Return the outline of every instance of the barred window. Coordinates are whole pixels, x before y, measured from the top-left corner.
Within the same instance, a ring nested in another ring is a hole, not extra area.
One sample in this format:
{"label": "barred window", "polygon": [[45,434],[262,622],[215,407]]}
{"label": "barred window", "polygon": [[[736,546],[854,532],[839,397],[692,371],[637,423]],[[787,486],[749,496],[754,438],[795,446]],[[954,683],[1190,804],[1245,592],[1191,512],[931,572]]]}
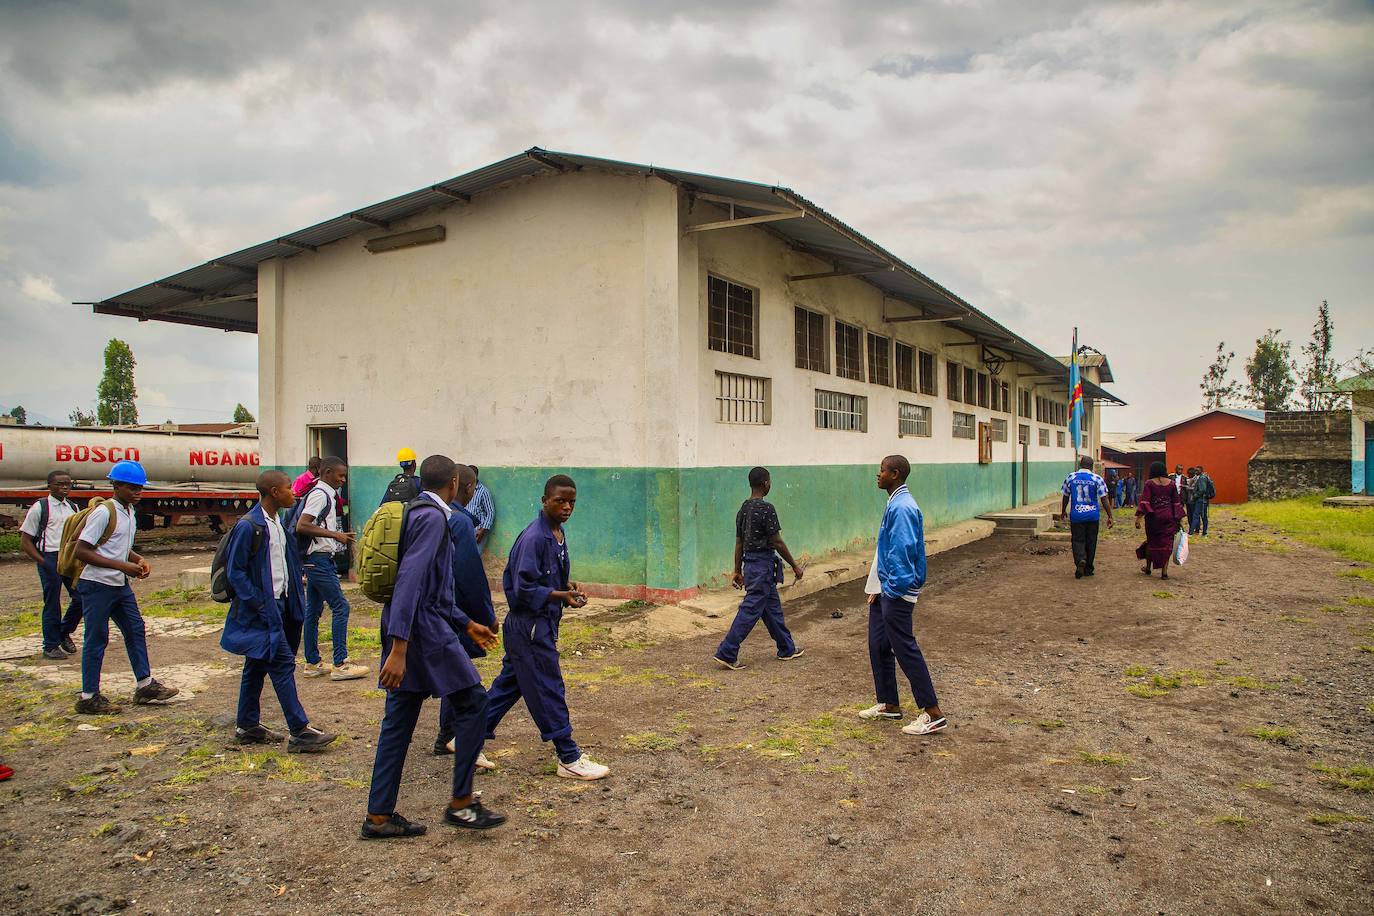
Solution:
{"label": "barred window", "polygon": [[867,336],[868,368],[869,381],[874,384],[888,386],[892,384],[891,373],[890,338],[868,332]]}
{"label": "barred window", "polygon": [[1021,417],[1029,419],[1032,417],[1031,411],[1031,393],[1029,389],[1018,389],[1019,409],[1017,414]]}
{"label": "barred window", "polygon": [[1000,418],[992,418],[990,422],[992,430],[992,440],[998,442],[1006,442],[1008,439],[1008,420]]}
{"label": "barred window", "polygon": [[716,371],[717,388],[718,422],[726,423],[756,425],[768,425],[771,421],[770,394],[771,382],[766,378]]}
{"label": "barred window", "polygon": [[1007,382],[1001,382],[999,386],[1000,388],[1000,406],[998,409],[1003,412],[1011,412],[1012,408],[1011,404],[1010,387]]}
{"label": "barred window", "polygon": [[828,352],[825,323],[825,315],[797,306],[794,308],[795,322],[795,359],[797,368],[828,373]]}
{"label": "barred window", "polygon": [[977,374],[975,370],[966,366],[963,370],[963,386],[962,390],[964,403],[971,405],[977,405]]}
{"label": "barred window", "polygon": [[984,373],[978,373],[977,380],[977,396],[978,406],[985,408],[990,407],[990,378],[988,374]]}
{"label": "barred window", "polygon": [[976,439],[976,420],[973,414],[958,412],[953,412],[952,434],[953,438]]}
{"label": "barred window", "polygon": [[931,408],[925,406],[899,402],[898,418],[899,422],[899,437],[911,436],[928,437],[932,436],[931,421]]}
{"label": "barred window", "polygon": [[862,333],[859,328],[844,323],[835,320],[835,352],[836,374],[842,378],[863,381]]}
{"label": "barred window", "polygon": [[1050,443],[1049,429],[1042,427],[1038,428],[1038,444],[1041,446],[1048,447]]}
{"label": "barred window", "polygon": [[916,392],[915,361],[915,351],[910,346],[897,342],[895,346],[895,355],[894,359],[896,383],[897,388],[908,391]]}
{"label": "barred window", "polygon": [[933,396],[937,395],[936,384],[936,362],[934,354],[923,351],[919,352],[919,389],[921,393]]}
{"label": "barred window", "polygon": [[1065,448],[1065,435],[1064,431],[1060,430],[1056,432],[1056,446],[1060,448]]}
{"label": "barred window", "polygon": [[815,393],[815,423],[817,429],[830,429],[863,432],[867,432],[867,397],[817,389]]}
{"label": "barred window", "polygon": [[961,401],[961,391],[962,369],[958,364],[951,362],[946,362],[947,373],[946,388],[946,397],[953,401]]}
{"label": "barred window", "polygon": [[1028,444],[1030,440],[1030,426],[1026,424],[1018,424],[1018,444]]}
{"label": "barred window", "polygon": [[714,276],[708,276],[708,323],[709,349],[749,357],[756,358],[755,337],[756,312],[754,290]]}

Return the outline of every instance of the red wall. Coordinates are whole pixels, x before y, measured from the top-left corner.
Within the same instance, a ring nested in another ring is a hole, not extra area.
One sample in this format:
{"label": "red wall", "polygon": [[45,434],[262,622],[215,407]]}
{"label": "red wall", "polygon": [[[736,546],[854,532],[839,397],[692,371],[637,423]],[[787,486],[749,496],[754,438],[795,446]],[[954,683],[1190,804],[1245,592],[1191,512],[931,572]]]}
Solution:
{"label": "red wall", "polygon": [[1216,503],[1240,503],[1248,500],[1248,462],[1259,449],[1263,440],[1264,424],[1223,413],[1213,413],[1168,430],[1166,434],[1166,463],[1171,474],[1178,463],[1188,467],[1201,464],[1212,478],[1217,490]]}

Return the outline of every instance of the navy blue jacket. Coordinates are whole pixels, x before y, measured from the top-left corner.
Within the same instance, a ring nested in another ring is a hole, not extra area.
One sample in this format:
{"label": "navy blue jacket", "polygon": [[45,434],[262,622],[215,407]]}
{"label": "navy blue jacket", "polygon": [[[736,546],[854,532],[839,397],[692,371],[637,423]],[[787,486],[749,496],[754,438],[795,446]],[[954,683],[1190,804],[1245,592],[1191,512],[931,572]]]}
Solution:
{"label": "navy blue jacket", "polygon": [[570,558],[566,543],[566,531],[564,544],[559,544],[542,510],[534,521],[525,528],[512,547],[503,576],[503,588],[510,611],[529,615],[560,617],[563,610],[563,601],[549,597],[551,592],[568,590],[570,580]]}
{"label": "navy blue jacket", "polygon": [[[448,521],[448,528],[452,541],[454,597],[458,609],[468,618],[496,632],[498,628],[489,585],[478,544],[475,537],[475,518],[465,509],[455,503],[449,506],[454,510]],[[465,649],[472,658],[484,657],[487,653],[470,638],[465,631],[458,635]]]}
{"label": "navy blue jacket", "polygon": [[395,638],[407,640],[406,671],[399,690],[442,697],[479,683],[480,677],[457,635],[465,629],[469,619],[454,602],[453,552],[445,514],[437,503],[424,494],[410,507],[401,536],[401,560],[392,599],[384,605],[381,622],[384,665]]}
{"label": "navy blue jacket", "polygon": [[[260,503],[237,522],[231,533],[227,550],[226,575],[234,593],[227,616],[220,644],[225,651],[260,660],[272,657],[282,645],[290,652],[284,630],[284,617],[299,623],[304,620],[304,590],[301,567],[294,538],[286,535],[287,598],[283,607],[273,600],[270,545],[263,508]],[[257,555],[251,556],[253,525],[263,530]]]}

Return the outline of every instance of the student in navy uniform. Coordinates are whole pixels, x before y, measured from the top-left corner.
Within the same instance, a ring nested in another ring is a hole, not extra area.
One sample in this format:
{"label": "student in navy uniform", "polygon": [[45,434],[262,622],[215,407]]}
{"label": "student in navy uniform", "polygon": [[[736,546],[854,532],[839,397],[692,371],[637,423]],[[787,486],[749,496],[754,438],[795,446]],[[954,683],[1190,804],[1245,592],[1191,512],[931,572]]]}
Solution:
{"label": "student in navy uniform", "polygon": [[[82,687],[75,711],[85,714],[113,714],[121,711],[100,692],[100,677],[109,636],[109,624],[112,619],[121,633],[136,682],[133,698],[136,705],[164,701],[177,695],[180,690],[160,684],[151,675],[144,623],[127,577],[148,578],[150,565],[133,549],[136,529],[134,508],[148,479],[140,463],[127,460],[116,463],[108,474],[114,498],[91,511],[75,545],[75,558],[86,565],[79,577],[78,588],[82,601],[85,626],[82,655]],[[113,514],[115,525],[110,538],[104,544],[99,543]]]}
{"label": "student in navy uniform", "polygon": [[[352,542],[353,535],[342,530],[339,489],[347,483],[347,465],[338,457],[326,457],[321,463],[320,478],[306,495],[296,526],[297,535],[310,537],[303,563],[306,579],[305,621],[304,625],[305,677],[320,677],[328,674],[333,681],[358,679],[368,674],[368,667],[351,663],[348,657],[347,639],[350,605],[342,591],[334,556]],[[318,633],[319,623],[326,601],[332,612],[331,630],[333,662],[332,668],[326,668],[320,654]]]}
{"label": "student in navy uniform", "polygon": [[737,513],[732,587],[746,591],[730,630],[720,644],[714,656],[715,661],[723,667],[737,671],[745,666],[738,662],[739,648],[761,617],[776,645],[778,659],[789,660],[801,657],[805,651],[797,647],[785,622],[777,586],[782,580],[782,560],[792,567],[797,580],[803,577],[804,570],[793,558],[780,534],[781,528],[775,507],[765,499],[771,488],[771,476],[765,467],[753,467],[748,476],[752,496],[743,502]]}
{"label": "student in navy uniform", "polygon": [[[62,470],[52,470],[47,477],[49,495],[31,505],[20,527],[21,548],[36,564],[42,592],[43,606],[41,618],[43,656],[48,659],[61,660],[78,651],[71,637],[82,620],[82,603],[70,579],[60,576],[57,571],[57,560],[62,531],[67,519],[79,510],[67,497],[73,483],[70,474]],[[66,616],[62,617],[61,594],[64,586],[70,599]]]}
{"label": "student in navy uniform", "polygon": [[442,816],[445,823],[458,828],[485,830],[504,824],[506,817],[486,808],[472,788],[476,759],[481,750],[487,700],[479,675],[458,637],[463,632],[486,649],[495,645],[495,633],[465,616],[454,604],[453,555],[447,523],[459,487],[457,465],[444,455],[432,455],[420,465],[424,492],[408,511],[400,543],[401,558],[392,599],[383,606],[381,623],[383,654],[380,684],[387,692],[385,712],[380,726],[367,812],[360,831],[364,839],[404,838],[425,834],[426,826],[413,823],[395,811],[405,758],[425,699],[432,696],[447,700],[456,737],[451,798]]}
{"label": "student in navy uniform", "polygon": [[1060,518],[1066,517],[1070,523],[1072,549],[1076,579],[1095,575],[1095,564],[1101,511],[1106,511],[1108,529],[1114,526],[1113,514],[1109,499],[1109,484],[1092,470],[1093,458],[1085,455],[1079,458],[1079,469],[1067,476],[1061,488],[1062,492]]}
{"label": "student in navy uniform", "polygon": [[501,670],[490,688],[486,735],[489,741],[505,714],[522,698],[544,741],[553,741],[558,757],[557,776],[591,781],[609,775],[610,769],[586,757],[574,741],[560,666],[557,638],[564,607],[582,608],[587,603],[576,582],[570,581],[570,559],[563,526],[572,515],[576,501],[576,485],[570,477],[560,474],[550,477],[544,487],[541,513],[525,528],[513,544],[503,576],[503,587],[509,610],[503,626],[505,652]]}
{"label": "student in navy uniform", "polygon": [[406,446],[398,451],[397,459],[401,472],[394,477],[382,495],[379,506],[390,501],[408,502],[417,497],[423,490],[420,479],[416,474],[416,453]]}
{"label": "student in navy uniform", "polygon": [[[448,523],[453,555],[454,599],[457,607],[464,615],[496,633],[499,628],[491,598],[491,592],[474,532],[476,520],[462,505],[472,497],[477,478],[474,469],[460,463],[457,467],[459,484],[458,497],[449,505],[452,510]],[[436,757],[456,752],[451,710],[446,700],[441,700],[439,733],[434,742],[433,752]],[[459,638],[471,659],[486,657],[487,652],[463,631]],[[495,769],[494,764],[480,752],[475,766],[481,770]]]}
{"label": "student in navy uniform", "polygon": [[236,717],[236,742],[240,744],[276,744],[283,738],[260,723],[260,699],[265,677],[270,677],[289,730],[288,752],[310,753],[322,750],[337,737],[312,727],[298,697],[295,681],[295,655],[299,646],[304,618],[303,581],[297,552],[280,523],[278,513],[295,505],[290,478],[280,470],[261,471],[256,484],[261,501],[236,523],[227,546],[226,575],[233,592],[220,644],[226,651],[245,656]]}

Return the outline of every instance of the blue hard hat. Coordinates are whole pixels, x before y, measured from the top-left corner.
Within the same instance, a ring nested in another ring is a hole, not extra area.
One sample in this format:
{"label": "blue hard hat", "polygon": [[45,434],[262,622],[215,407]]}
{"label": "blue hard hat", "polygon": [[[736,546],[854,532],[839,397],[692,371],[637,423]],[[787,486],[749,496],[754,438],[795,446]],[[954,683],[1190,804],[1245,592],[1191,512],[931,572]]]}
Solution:
{"label": "blue hard hat", "polygon": [[110,481],[140,486],[146,486],[148,481],[147,474],[139,462],[130,460],[123,460],[114,464],[107,476]]}

